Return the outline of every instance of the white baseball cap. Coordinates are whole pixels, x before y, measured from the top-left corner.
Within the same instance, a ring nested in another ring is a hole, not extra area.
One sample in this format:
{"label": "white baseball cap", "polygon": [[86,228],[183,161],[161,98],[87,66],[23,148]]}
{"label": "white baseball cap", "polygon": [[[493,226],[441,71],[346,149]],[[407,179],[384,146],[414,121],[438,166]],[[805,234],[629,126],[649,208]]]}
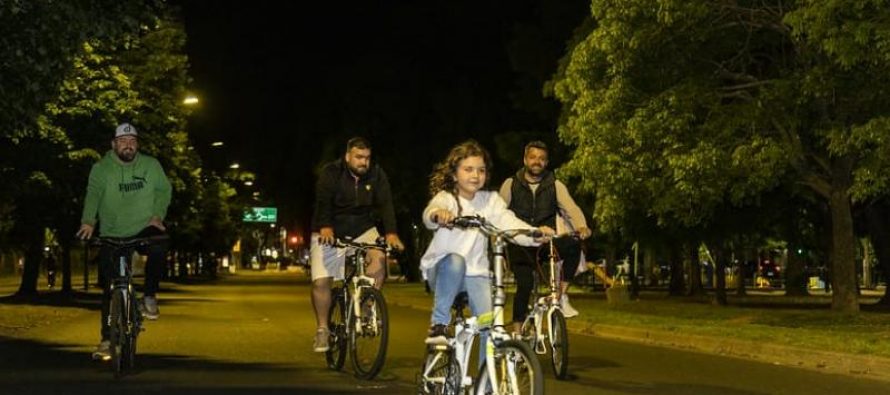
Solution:
{"label": "white baseball cap", "polygon": [[137,131],[135,127],[128,123],[123,123],[118,125],[115,131],[114,138],[125,136],[137,136]]}

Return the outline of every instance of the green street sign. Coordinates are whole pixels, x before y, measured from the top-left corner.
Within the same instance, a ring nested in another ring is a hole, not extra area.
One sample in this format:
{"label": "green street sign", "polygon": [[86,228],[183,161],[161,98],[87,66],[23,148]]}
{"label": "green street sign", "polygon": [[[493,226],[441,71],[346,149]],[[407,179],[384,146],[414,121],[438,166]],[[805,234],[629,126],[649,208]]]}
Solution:
{"label": "green street sign", "polygon": [[243,222],[258,222],[273,223],[277,222],[277,208],[273,207],[252,207],[244,213]]}

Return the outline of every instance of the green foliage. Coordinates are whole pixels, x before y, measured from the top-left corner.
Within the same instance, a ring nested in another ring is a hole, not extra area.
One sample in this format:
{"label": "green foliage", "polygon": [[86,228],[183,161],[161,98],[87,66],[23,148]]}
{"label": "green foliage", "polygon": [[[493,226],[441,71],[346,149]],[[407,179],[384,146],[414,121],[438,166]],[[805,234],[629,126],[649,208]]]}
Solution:
{"label": "green foliage", "polygon": [[[185,33],[173,10],[155,1],[84,1],[69,2],[3,2],[0,6],[1,29],[20,29],[0,39],[5,51],[21,52],[25,58],[5,57],[0,78],[0,91],[21,90],[22,83],[39,88],[40,96],[26,100],[4,95],[0,104],[0,142],[0,175],[9,187],[0,192],[0,212],[13,214],[0,220],[0,243],[25,243],[5,237],[19,225],[36,224],[54,229],[65,235],[73,233],[78,225],[87,174],[92,164],[108,149],[114,125],[127,120],[139,128],[141,149],[161,160],[174,188],[174,197],[168,215],[177,248],[187,250],[210,248],[218,252],[225,252],[238,233],[233,220],[240,217],[241,210],[228,184],[202,176],[200,159],[193,149],[185,127],[190,109],[180,104],[191,81],[188,72],[188,60],[185,54]],[[39,41],[50,50],[33,54],[25,50],[26,44]],[[211,190],[205,193],[205,181]]]}
{"label": "green foliage", "polygon": [[590,7],[597,26],[577,39],[549,89],[565,106],[559,133],[563,140],[578,147],[572,159],[562,170],[565,175],[581,178],[581,190],[596,194],[598,223],[607,230],[620,229],[628,215],[642,208],[662,225],[705,226],[713,219],[712,214],[723,205],[741,206],[756,200],[758,195],[783,183],[786,177],[815,185],[829,181],[819,167],[846,156],[854,161],[851,195],[862,201],[887,191],[887,110],[885,83],[890,77],[883,62],[890,53],[886,43],[890,26],[882,1],[863,2],[839,1],[767,2],[658,1],[593,1]]}

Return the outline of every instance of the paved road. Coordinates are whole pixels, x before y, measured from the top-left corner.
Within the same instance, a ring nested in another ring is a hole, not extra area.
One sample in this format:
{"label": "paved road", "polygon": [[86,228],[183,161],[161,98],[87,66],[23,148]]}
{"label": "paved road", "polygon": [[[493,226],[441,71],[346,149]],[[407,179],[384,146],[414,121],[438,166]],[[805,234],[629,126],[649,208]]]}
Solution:
{"label": "paved road", "polygon": [[[322,357],[310,351],[314,322],[310,309],[308,282],[293,275],[242,274],[214,283],[167,286],[161,297],[162,319],[150,323],[140,341],[139,372],[116,381],[104,365],[89,361],[88,354],[97,341],[98,312],[95,295],[85,295],[75,304],[57,308],[63,318],[51,319],[54,323],[0,337],[0,394],[75,394],[116,393],[139,394],[300,394],[366,393],[409,394],[414,392],[414,377],[422,360],[422,342],[430,312],[398,305],[399,287],[387,289],[393,326],[388,358],[382,375],[371,383],[355,379],[348,373],[325,370]],[[886,383],[721,357],[611,341],[585,336],[572,336],[571,380],[560,382],[549,378],[545,387],[550,394],[719,394],[742,395],[777,394],[885,394]],[[10,305],[8,300],[2,302],[6,313],[27,307]]]}

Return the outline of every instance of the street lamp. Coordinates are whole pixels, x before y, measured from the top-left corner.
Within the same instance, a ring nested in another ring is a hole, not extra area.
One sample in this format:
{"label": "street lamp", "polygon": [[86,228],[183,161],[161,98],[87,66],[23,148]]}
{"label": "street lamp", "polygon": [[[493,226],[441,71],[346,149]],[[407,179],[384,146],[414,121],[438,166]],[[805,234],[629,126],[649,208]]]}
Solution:
{"label": "street lamp", "polygon": [[234,169],[238,169],[240,168],[240,164],[236,162],[230,165],[229,168]]}
{"label": "street lamp", "polygon": [[188,94],[184,99],[183,102],[184,105],[189,105],[189,106],[198,104],[200,102],[199,101],[198,97],[192,94]]}
{"label": "street lamp", "polygon": [[222,147],[224,144],[224,142],[220,141],[216,141],[210,144],[212,145],[210,146],[215,147]]}

